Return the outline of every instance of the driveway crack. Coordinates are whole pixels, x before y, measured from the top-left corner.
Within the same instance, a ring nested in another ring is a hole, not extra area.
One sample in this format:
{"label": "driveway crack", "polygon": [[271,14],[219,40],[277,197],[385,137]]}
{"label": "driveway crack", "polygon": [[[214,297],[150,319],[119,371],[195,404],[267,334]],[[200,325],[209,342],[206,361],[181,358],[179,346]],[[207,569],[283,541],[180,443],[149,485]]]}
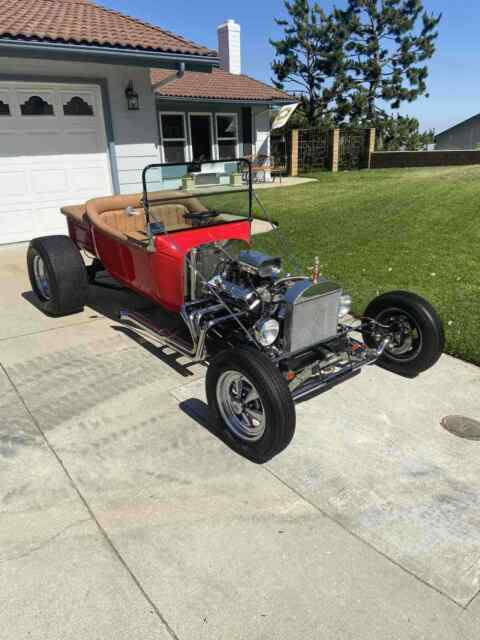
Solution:
{"label": "driveway crack", "polygon": [[267,466],[264,466],[265,471],[274,477],[278,481],[291,491],[298,497],[304,501],[326,518],[340,527],[351,536],[368,547],[376,553],[380,555],[386,560],[419,582],[424,586],[434,591],[440,595],[446,598],[461,610],[465,610],[471,603],[476,596],[465,605],[458,602],[446,593],[426,581],[377,548],[372,544],[347,527],[340,521],[331,515],[312,501],[306,497],[299,491],[284,480],[271,469]]}
{"label": "driveway crack", "polygon": [[0,562],[0,566],[6,563],[17,560],[27,557],[49,545],[52,542],[64,534],[68,530],[88,521],[92,520],[89,517],[78,520],[63,528],[59,531],[45,540],[36,545],[32,547],[27,551],[18,555],[11,556]]}

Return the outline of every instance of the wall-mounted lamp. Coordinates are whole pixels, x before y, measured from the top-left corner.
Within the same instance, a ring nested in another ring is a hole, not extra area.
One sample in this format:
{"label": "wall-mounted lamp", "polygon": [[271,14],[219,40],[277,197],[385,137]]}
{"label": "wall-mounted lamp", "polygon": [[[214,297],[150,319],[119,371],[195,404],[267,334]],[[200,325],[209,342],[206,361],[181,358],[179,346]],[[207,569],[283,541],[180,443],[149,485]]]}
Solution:
{"label": "wall-mounted lamp", "polygon": [[133,111],[139,110],[140,107],[139,102],[139,94],[135,91],[134,86],[132,81],[130,81],[125,90],[125,94],[127,102],[127,106],[128,110]]}

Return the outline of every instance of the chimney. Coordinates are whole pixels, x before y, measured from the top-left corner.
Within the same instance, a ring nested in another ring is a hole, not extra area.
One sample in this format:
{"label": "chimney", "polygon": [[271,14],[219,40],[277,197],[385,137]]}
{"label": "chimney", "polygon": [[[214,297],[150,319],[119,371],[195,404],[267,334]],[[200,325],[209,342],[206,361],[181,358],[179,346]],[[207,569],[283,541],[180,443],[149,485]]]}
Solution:
{"label": "chimney", "polygon": [[221,62],[221,68],[230,73],[238,75],[241,74],[241,56],[240,25],[231,19],[217,28],[218,36],[218,42],[219,54]]}

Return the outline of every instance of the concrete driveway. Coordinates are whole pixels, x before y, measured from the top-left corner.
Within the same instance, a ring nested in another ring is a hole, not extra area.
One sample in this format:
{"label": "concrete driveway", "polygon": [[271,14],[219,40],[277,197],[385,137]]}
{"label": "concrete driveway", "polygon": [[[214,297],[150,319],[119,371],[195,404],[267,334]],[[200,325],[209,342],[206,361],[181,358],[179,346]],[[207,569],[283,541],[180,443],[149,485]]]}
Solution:
{"label": "concrete driveway", "polygon": [[24,246],[0,249],[0,637],[8,639],[88,640],[177,639],[324,639],[373,640],[393,639],[478,640],[480,629],[480,443],[457,438],[440,428],[440,418],[453,413],[480,419],[480,369],[444,356],[436,368],[417,380],[403,380],[376,368],[298,407],[297,435],[291,447],[267,466],[255,466],[234,453],[208,430],[201,366],[185,367],[183,360],[124,331],[114,317],[121,306],[142,307],[144,301],[126,292],[92,288],[90,306],[83,314],[61,319],[46,318],[38,311],[25,274]]}

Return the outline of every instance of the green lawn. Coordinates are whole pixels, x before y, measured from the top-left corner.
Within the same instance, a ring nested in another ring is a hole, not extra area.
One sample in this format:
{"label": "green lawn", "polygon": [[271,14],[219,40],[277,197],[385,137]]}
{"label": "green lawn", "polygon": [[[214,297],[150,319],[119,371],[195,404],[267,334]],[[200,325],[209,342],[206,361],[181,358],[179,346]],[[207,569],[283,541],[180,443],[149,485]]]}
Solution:
{"label": "green lawn", "polygon": [[[354,296],[355,313],[361,313],[368,302],[379,293],[394,289],[407,289],[424,296],[436,306],[444,322],[447,336],[447,352],[480,365],[479,315],[480,302],[480,167],[451,167],[430,169],[384,170],[338,173],[319,173],[312,176],[319,182],[295,187],[259,191],[260,197],[272,217],[280,223],[280,228],[302,268],[312,265],[315,254],[319,255],[323,274],[339,282]],[[256,237],[255,246],[266,251],[280,253],[272,233]]]}

